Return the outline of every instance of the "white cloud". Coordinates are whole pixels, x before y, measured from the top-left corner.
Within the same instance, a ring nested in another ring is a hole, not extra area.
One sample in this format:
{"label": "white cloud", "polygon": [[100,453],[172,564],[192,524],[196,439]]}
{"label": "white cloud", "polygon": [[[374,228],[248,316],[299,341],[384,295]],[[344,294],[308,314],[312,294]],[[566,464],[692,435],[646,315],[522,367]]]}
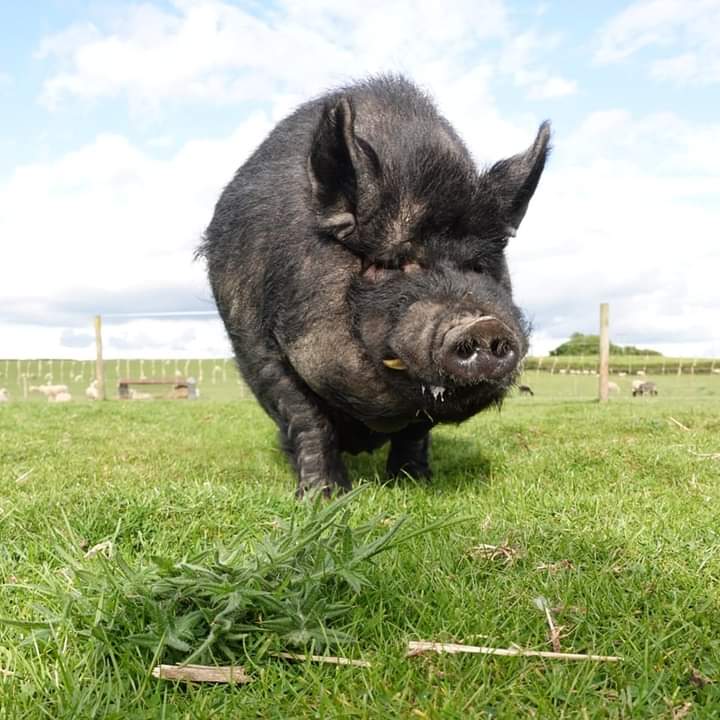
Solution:
{"label": "white cloud", "polygon": [[457,76],[481,42],[490,39],[503,39],[504,48],[501,52],[487,51],[479,67],[492,67],[492,75],[509,76],[535,100],[565,96],[576,92],[576,82],[551,73],[540,60],[545,49],[558,47],[559,35],[543,36],[534,31],[519,33],[511,31],[503,0],[456,0],[452,2],[401,0],[389,4],[381,0],[372,0],[361,5],[320,0],[305,2],[286,0],[260,18],[237,6],[216,0],[176,1],[172,10],[161,10],[149,5],[132,6],[114,28],[102,31],[92,24],[77,25],[44,39],[36,56],[57,62],[59,67],[45,83],[41,100],[51,108],[72,98],[91,99],[125,96],[135,108],[158,107],[164,100],[200,101],[224,104],[245,101],[266,102],[270,96],[289,95],[294,103],[332,87],[365,75],[389,70],[407,71],[421,82],[442,77],[441,85]]}
{"label": "white cloud", "polygon": [[390,4],[373,0],[360,6],[319,1],[308,3],[289,0],[262,19],[234,5],[212,0],[200,2],[176,2],[174,11],[164,11],[148,5],[132,6],[117,28],[102,33],[91,25],[83,25],[44,39],[37,56],[59,61],[63,67],[44,84],[43,101],[51,107],[70,97],[91,98],[127,96],[132,102],[153,105],[169,98],[227,102],[267,99],[268,95],[289,90],[303,98],[356,76],[389,68],[414,67],[436,59],[441,46],[445,56],[456,57],[479,39],[501,35],[505,26],[505,14],[501,0],[462,1],[447,4],[432,0],[416,3],[407,1]]}
{"label": "white cloud", "polygon": [[[99,300],[124,296],[129,298],[144,293],[150,298],[174,297],[175,288],[188,288],[187,304],[197,305],[197,299],[208,296],[202,263],[192,263],[193,252],[208,222],[218,193],[244,158],[258,144],[271,125],[268,117],[254,114],[225,139],[188,141],[168,161],[157,160],[121,136],[107,134],[51,163],[19,167],[0,189],[0,236],[12,239],[12,253],[6,258],[0,290],[0,305],[3,315],[22,313],[40,323],[54,324],[73,315],[73,298],[78,298],[75,307],[94,294]],[[156,310],[133,306],[133,310]],[[167,308],[180,311],[186,307]]]}
{"label": "white cloud", "polygon": [[653,60],[650,65],[651,74],[658,79],[705,84],[720,82],[720,4],[715,0],[638,0],[612,18],[601,30],[595,58],[598,63],[612,63],[621,61],[644,49],[652,47],[665,54],[664,58]]}
{"label": "white cloud", "polygon": [[133,320],[120,324],[105,324],[103,331],[103,341],[109,356],[130,358],[144,356],[189,358],[218,357],[231,357],[232,350],[223,325],[219,318],[212,320],[163,320],[143,319]]}
{"label": "white cloud", "polygon": [[695,150],[696,138],[715,137],[720,125],[697,127],[671,115],[653,115],[636,118],[623,110],[591,114],[572,136],[558,140],[558,152],[540,186],[517,238],[510,245],[517,297],[543,329],[536,348],[577,331],[596,331],[598,304],[607,300],[611,305],[611,333],[618,342],[642,345],[655,344],[674,354],[720,355],[720,327],[715,320],[720,314],[720,298],[715,277],[720,263],[720,249],[713,230],[720,225],[720,184],[717,167]]}
{"label": "white cloud", "polygon": [[565,96],[574,94],[577,90],[577,85],[575,81],[571,81],[558,76],[551,76],[539,81],[533,88],[532,86],[529,92],[529,98],[535,100],[541,100]]}
{"label": "white cloud", "polygon": [[[588,114],[573,134],[564,141],[563,150],[567,156],[579,160],[599,159],[613,157],[632,158],[655,175],[682,177],[684,181],[681,191],[683,195],[702,195],[709,190],[717,192],[715,182],[720,166],[720,123],[694,123],[686,121],[674,112],[658,112],[635,118],[628,110],[612,109]],[[710,182],[703,184],[702,177],[709,177]]]}
{"label": "white cloud", "polygon": [[[103,326],[103,345],[105,358],[134,358],[138,357],[175,358],[207,358],[230,357],[232,352],[225,330],[220,320],[200,320],[196,321],[139,319],[115,324],[106,321]],[[70,358],[80,360],[91,360],[95,358],[95,342],[92,318],[88,317],[86,323],[72,330],[35,324],[0,322],[4,353],[13,358]]]}
{"label": "white cloud", "polygon": [[514,36],[505,43],[498,64],[498,72],[511,76],[516,86],[526,88],[530,100],[541,100],[574,94],[577,90],[576,82],[551,73],[542,62],[543,55],[559,46],[561,39],[558,34],[542,35],[535,31],[531,30]]}

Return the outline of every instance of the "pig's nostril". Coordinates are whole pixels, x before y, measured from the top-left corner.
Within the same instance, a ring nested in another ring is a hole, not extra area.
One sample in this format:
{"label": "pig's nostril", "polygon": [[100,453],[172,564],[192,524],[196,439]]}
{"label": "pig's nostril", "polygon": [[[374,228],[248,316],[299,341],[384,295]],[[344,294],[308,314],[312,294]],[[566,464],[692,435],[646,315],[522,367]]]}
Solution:
{"label": "pig's nostril", "polygon": [[458,323],[439,335],[440,345],[437,361],[442,371],[458,383],[473,383],[485,380],[497,380],[508,377],[516,368],[520,353],[519,344],[511,329],[501,321],[489,316],[483,316],[476,319]]}
{"label": "pig's nostril", "polygon": [[468,360],[476,354],[478,349],[478,345],[475,341],[466,339],[457,344],[455,348],[455,353],[458,358],[462,360]]}
{"label": "pig's nostril", "polygon": [[503,358],[512,352],[512,345],[504,338],[493,338],[490,343],[490,350],[493,355],[498,358]]}

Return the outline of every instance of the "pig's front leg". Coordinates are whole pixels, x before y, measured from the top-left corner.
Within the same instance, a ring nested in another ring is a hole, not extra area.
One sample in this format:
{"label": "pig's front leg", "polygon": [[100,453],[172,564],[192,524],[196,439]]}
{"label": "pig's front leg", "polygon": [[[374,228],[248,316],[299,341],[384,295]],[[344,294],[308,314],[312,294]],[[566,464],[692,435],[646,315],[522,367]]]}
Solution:
{"label": "pig's front leg", "polygon": [[390,451],[388,457],[386,469],[388,477],[396,477],[405,473],[415,478],[431,478],[431,473],[429,462],[430,432],[432,425],[424,423],[417,423],[409,426],[403,430],[392,435]]}
{"label": "pig's front leg", "polygon": [[279,364],[272,368],[265,366],[263,374],[266,381],[261,391],[261,401],[278,425],[281,443],[295,470],[298,479],[297,496],[302,497],[307,491],[321,490],[328,496],[336,489],[349,490],[351,486],[344,463],[341,459],[337,434],[334,426],[323,410],[317,398],[290,373]]}

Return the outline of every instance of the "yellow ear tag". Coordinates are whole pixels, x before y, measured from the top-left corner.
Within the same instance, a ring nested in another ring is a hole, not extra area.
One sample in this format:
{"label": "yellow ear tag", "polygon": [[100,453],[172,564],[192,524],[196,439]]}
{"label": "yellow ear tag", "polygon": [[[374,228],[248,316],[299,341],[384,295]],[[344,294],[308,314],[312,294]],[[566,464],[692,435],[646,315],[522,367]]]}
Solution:
{"label": "yellow ear tag", "polygon": [[383,364],[387,367],[391,369],[398,370],[406,370],[407,367],[400,358],[393,358],[391,359],[387,359],[383,360]]}

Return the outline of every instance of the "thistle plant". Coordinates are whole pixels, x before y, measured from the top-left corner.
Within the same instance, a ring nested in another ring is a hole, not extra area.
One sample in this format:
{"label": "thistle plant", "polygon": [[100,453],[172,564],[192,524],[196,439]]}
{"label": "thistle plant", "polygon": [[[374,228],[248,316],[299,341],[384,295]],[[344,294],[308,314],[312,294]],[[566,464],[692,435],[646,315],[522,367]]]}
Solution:
{"label": "thistle plant", "polygon": [[26,643],[60,645],[71,636],[88,642],[88,654],[104,665],[118,652],[132,648],[155,661],[197,663],[256,661],[269,651],[308,649],[320,651],[356,643],[350,618],[353,601],[369,583],[373,559],[418,536],[448,524],[447,517],[415,530],[406,528],[406,517],[391,521],[383,513],[354,526],[351,522],[351,506],[362,487],[329,502],[318,496],[295,510],[288,521],[276,522],[270,532],[254,544],[244,536],[180,560],[154,556],[149,563],[132,567],[119,552],[100,552],[91,558],[77,552],[77,542],[66,543],[56,551],[63,568],[46,575],[45,582],[32,588],[47,602],[35,608],[43,618],[38,622],[7,621],[30,630]]}

